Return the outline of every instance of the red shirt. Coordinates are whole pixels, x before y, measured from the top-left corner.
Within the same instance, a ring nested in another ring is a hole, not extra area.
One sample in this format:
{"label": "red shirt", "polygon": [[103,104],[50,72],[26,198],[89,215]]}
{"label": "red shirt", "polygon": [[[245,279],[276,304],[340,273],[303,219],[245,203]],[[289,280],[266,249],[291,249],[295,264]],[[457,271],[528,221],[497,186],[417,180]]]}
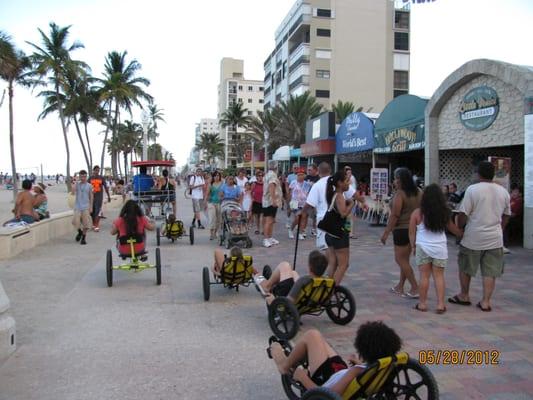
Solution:
{"label": "red shirt", "polygon": [[522,197],[518,196],[516,197],[511,197],[510,200],[510,206],[512,215],[518,217],[522,216],[523,208],[523,201]]}
{"label": "red shirt", "polygon": [[252,186],[252,196],[253,202],[262,203],[263,191],[263,183],[258,182],[254,182]]}
{"label": "red shirt", "polygon": [[[119,237],[127,236],[127,227],[125,221],[122,217],[120,217],[114,220],[113,224],[117,229],[119,233]],[[146,225],[150,222],[148,220],[145,216],[137,218],[137,233],[144,235]],[[118,247],[119,253],[122,254],[129,255],[131,252],[130,244],[124,244],[126,245],[119,244]],[[145,250],[144,242],[134,244],[134,249],[137,254]]]}

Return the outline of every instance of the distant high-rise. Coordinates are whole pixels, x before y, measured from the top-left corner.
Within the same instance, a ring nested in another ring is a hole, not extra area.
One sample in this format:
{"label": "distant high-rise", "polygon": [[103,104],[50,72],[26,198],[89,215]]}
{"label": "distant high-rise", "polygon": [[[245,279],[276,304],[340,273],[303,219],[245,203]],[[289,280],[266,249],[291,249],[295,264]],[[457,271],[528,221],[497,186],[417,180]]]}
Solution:
{"label": "distant high-rise", "polygon": [[[247,113],[248,116],[256,115],[257,111],[263,111],[263,81],[257,80],[246,80],[244,77],[244,61],[231,58],[224,58],[221,60],[220,73],[220,82],[218,88],[218,120],[222,119],[222,114],[231,106],[237,103],[241,103],[243,108],[248,110]],[[237,165],[237,155],[234,148],[235,144],[240,142],[245,129],[240,128],[235,131],[230,127],[219,129],[221,139],[225,141],[225,166]]]}
{"label": "distant high-rise", "polygon": [[275,48],[264,62],[265,109],[272,107],[292,95],[300,95],[307,91],[328,109],[339,100],[352,102],[357,106],[380,112],[393,97],[409,92],[410,41],[410,13],[409,2],[385,0],[298,0],[284,19],[275,34]]}

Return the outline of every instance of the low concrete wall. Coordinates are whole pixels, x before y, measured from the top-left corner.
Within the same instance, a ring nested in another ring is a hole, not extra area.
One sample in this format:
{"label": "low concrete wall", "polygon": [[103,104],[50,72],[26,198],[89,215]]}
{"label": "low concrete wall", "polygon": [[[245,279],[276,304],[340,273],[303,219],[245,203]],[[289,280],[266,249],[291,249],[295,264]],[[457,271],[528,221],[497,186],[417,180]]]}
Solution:
{"label": "low concrete wall", "polygon": [[[52,214],[50,218],[34,223],[26,227],[4,227],[0,228],[0,259],[6,259],[17,255],[26,250],[28,250],[45,243],[53,239],[73,232],[74,230],[72,223],[73,211],[59,212],[61,213]],[[110,203],[105,204],[106,210],[118,208],[122,206],[122,196],[112,196]]]}
{"label": "low concrete wall", "polygon": [[10,302],[0,281],[0,365],[16,350],[15,330],[15,321],[8,313],[10,305]]}

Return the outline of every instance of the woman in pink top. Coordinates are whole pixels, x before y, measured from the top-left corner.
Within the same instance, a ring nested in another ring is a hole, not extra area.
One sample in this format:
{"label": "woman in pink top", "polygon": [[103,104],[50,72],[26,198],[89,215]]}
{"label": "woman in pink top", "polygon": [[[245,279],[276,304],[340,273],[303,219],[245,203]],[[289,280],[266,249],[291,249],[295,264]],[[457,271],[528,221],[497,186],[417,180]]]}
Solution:
{"label": "woman in pink top", "polygon": [[252,185],[252,215],[255,220],[257,225],[257,230],[256,228],[255,234],[260,234],[260,226],[262,210],[263,185],[263,173],[261,170],[257,170],[256,175],[256,181]]}
{"label": "woman in pink top", "polygon": [[[152,231],[155,229],[155,224],[149,221],[144,215],[138,204],[132,200],[128,200],[124,205],[117,219],[113,223],[111,234],[119,237],[135,237],[142,234],[143,240],[134,244],[134,250],[137,255],[145,250],[144,238],[145,234],[145,229]],[[118,248],[120,255],[131,255],[130,244],[120,244],[119,241]]]}

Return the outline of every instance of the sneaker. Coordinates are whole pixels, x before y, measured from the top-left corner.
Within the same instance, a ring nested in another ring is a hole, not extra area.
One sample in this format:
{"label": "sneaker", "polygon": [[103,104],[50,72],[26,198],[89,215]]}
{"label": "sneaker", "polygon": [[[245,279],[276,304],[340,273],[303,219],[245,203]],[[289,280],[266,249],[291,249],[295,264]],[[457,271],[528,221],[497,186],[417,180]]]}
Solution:
{"label": "sneaker", "polygon": [[97,232],[101,231],[100,230],[100,228],[98,227],[94,227],[94,231]]}
{"label": "sneaker", "polygon": [[288,235],[289,239],[294,239],[295,237],[293,232],[289,227],[288,231]]}
{"label": "sneaker", "polygon": [[83,233],[81,229],[78,229],[78,232],[75,238],[76,242],[79,242],[83,235]]}
{"label": "sneaker", "polygon": [[85,245],[87,244],[86,240],[86,236],[84,235],[83,236],[82,234],[80,243],[81,245]]}
{"label": "sneaker", "polygon": [[198,229],[205,229],[205,228],[200,222],[198,225]]}
{"label": "sneaker", "polygon": [[503,253],[506,254],[510,254],[511,252],[507,247],[503,247]]}
{"label": "sneaker", "polygon": [[272,245],[271,241],[269,239],[265,238],[264,240],[263,238],[263,246],[267,248],[271,247]]}
{"label": "sneaker", "polygon": [[288,221],[285,225],[286,228],[289,229],[291,228],[291,223],[289,222]]}
{"label": "sneaker", "polygon": [[305,240],[306,238],[304,234],[299,234],[299,240]]}
{"label": "sneaker", "polygon": [[311,236],[317,236],[317,232],[316,229],[311,229]]}
{"label": "sneaker", "polygon": [[274,237],[270,238],[270,242],[274,245],[278,245],[280,242],[274,238],[272,238]]}

